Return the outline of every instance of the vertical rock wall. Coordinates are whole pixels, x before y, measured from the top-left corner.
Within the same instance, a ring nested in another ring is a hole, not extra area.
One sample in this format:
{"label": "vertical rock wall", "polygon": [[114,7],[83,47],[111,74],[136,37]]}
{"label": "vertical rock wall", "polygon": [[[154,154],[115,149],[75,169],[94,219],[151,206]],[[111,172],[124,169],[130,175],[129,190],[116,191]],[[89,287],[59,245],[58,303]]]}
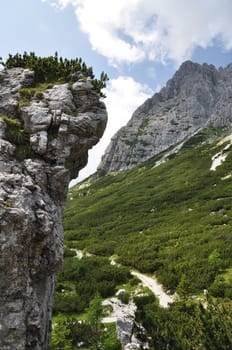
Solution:
{"label": "vertical rock wall", "polygon": [[55,273],[61,268],[63,253],[63,241],[62,218],[69,181],[77,176],[80,169],[87,163],[88,149],[98,142],[104,131],[106,125],[107,117],[105,106],[99,99],[99,95],[94,91],[90,80],[81,81],[53,86],[32,98],[29,105],[19,108],[20,88],[31,86],[34,76],[32,71],[16,68],[0,72],[0,350],[44,350],[48,349],[51,327],[52,303],[55,284]]}

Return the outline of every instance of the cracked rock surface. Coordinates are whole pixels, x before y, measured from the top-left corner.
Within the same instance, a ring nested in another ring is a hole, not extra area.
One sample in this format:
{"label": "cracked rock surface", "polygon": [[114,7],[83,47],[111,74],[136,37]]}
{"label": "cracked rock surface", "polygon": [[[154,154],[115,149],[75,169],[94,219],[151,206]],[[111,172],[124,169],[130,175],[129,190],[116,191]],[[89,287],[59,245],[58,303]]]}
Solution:
{"label": "cracked rock surface", "polygon": [[[91,81],[82,82],[78,81],[72,84],[65,84],[55,85],[44,91],[39,98],[33,97],[29,105],[19,108],[20,88],[32,86],[34,75],[32,71],[20,68],[0,71],[0,350],[47,350],[50,336],[53,295],[55,283],[55,273],[62,267],[63,251],[63,239],[62,218],[69,181],[78,176],[78,171],[86,165],[88,157],[88,150],[99,141],[105,129],[107,118],[105,104],[99,100],[99,95],[93,90]],[[20,124],[20,129],[12,135],[11,126],[6,117]]]}

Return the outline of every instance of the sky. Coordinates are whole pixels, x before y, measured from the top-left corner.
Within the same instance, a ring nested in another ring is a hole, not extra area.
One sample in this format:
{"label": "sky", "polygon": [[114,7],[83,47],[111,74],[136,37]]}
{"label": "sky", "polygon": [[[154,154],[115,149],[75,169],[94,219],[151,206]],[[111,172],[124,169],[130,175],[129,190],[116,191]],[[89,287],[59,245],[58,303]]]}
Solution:
{"label": "sky", "polygon": [[115,132],[127,123],[135,109],[156,92],[160,90],[173,75],[182,62],[190,59],[195,62],[213,64],[217,67],[224,67],[232,62],[232,0],[226,0],[52,0],[0,0],[0,11],[1,15],[0,28],[1,37],[0,54],[4,61],[9,53],[13,54],[33,51],[39,56],[47,56],[52,55],[57,51],[60,56],[70,58],[82,57],[88,66],[92,66],[96,77],[103,71],[107,73],[110,79],[105,90],[106,97],[105,102],[108,113],[108,124],[103,138],[89,153],[89,159],[87,167],[80,172],[78,181],[83,179],[95,171],[106,148]]}

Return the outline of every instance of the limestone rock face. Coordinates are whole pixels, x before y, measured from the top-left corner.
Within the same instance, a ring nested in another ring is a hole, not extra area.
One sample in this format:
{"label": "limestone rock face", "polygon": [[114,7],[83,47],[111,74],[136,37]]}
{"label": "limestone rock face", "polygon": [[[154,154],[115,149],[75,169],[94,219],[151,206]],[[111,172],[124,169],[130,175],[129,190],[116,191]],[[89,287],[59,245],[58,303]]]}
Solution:
{"label": "limestone rock face", "polygon": [[176,144],[192,135],[198,130],[208,125],[219,126],[224,127],[230,125],[232,121],[232,63],[225,68],[216,69],[213,65],[204,64],[202,65],[188,61],[183,63],[172,79],[168,81],[165,87],[148,100],[134,112],[131,119],[126,126],[122,128],[115,134],[102,159],[99,168],[108,171],[116,171],[129,169]]}
{"label": "limestone rock face", "polygon": [[63,241],[62,218],[69,181],[77,176],[80,169],[86,165],[89,149],[98,142],[104,131],[107,119],[105,105],[99,100],[99,96],[92,88],[91,81],[57,85],[45,90],[39,98],[34,97],[28,106],[19,108],[20,87],[29,87],[33,82],[33,72],[19,68],[0,71],[0,350],[7,350],[47,350],[51,329],[52,305],[55,281],[55,273],[61,268],[63,256]]}

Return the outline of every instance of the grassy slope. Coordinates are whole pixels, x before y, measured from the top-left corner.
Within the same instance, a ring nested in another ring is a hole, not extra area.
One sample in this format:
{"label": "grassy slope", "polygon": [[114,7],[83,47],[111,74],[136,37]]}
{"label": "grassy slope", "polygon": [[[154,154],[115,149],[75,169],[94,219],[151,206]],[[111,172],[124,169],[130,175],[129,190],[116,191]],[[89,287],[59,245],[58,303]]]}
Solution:
{"label": "grassy slope", "polygon": [[[64,219],[65,237],[67,246],[86,250],[97,255],[109,255],[116,254],[124,265],[132,266],[143,272],[154,272],[167,289],[175,290],[179,288],[189,293],[199,293],[205,288],[210,288],[216,296],[231,296],[231,274],[229,269],[232,265],[232,259],[231,255],[232,245],[231,233],[232,229],[232,178],[221,180],[231,172],[232,151],[230,152],[225,162],[214,171],[210,171],[212,157],[226,145],[218,145],[218,140],[210,144],[198,142],[209,136],[205,133],[193,138],[187,142],[180,153],[160,166],[154,167],[157,157],[130,171],[107,175],[95,181],[90,180],[90,185],[85,187],[86,181],[70,190],[67,207]],[[226,273],[225,282],[222,276]]]}

